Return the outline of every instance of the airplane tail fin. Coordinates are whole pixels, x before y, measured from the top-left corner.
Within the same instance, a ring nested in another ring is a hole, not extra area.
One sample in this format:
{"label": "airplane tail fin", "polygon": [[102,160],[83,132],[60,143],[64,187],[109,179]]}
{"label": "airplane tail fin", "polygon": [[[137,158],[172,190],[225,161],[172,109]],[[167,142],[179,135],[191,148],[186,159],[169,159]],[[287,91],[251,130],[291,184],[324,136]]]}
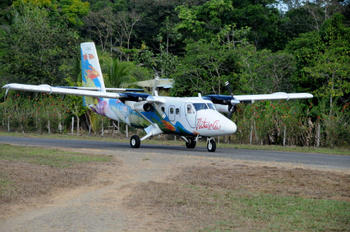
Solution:
{"label": "airplane tail fin", "polygon": [[[82,86],[85,87],[94,87],[98,89],[102,92],[106,92],[106,90],[99,61],[95,45],[93,42],[87,42],[81,44],[81,57],[82,79]],[[84,97],[84,106],[88,105],[93,104],[94,99],[90,97]]]}

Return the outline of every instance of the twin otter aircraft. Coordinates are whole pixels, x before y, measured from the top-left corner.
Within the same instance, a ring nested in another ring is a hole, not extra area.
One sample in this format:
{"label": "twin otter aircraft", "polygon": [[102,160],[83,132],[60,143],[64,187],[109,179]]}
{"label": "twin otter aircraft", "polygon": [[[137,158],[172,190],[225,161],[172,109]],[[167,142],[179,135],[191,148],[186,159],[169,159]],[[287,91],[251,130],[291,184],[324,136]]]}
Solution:
{"label": "twin otter aircraft", "polygon": [[[130,146],[133,148],[139,148],[142,141],[150,137],[161,134],[174,134],[179,135],[186,143],[187,148],[195,148],[197,142],[199,137],[207,137],[207,150],[213,153],[216,149],[215,137],[232,134],[236,132],[237,128],[236,124],[229,119],[234,111],[236,105],[242,102],[247,103],[251,103],[257,100],[299,99],[312,98],[313,96],[308,93],[280,93],[257,95],[243,95],[233,96],[227,82],[226,84],[232,95],[212,95],[193,97],[167,97],[159,96],[155,90],[153,96],[147,93],[133,92],[137,90],[133,90],[114,88],[106,88],[104,82],[95,46],[93,42],[81,43],[82,87],[52,87],[48,85],[40,85],[8,84],[2,87],[8,90],[15,90],[73,95],[83,96],[85,106],[97,113],[105,116],[111,119],[126,123],[131,126],[138,128],[143,128],[147,134],[140,139],[138,135],[133,135],[130,140]],[[230,114],[228,118],[221,114],[221,112]]]}

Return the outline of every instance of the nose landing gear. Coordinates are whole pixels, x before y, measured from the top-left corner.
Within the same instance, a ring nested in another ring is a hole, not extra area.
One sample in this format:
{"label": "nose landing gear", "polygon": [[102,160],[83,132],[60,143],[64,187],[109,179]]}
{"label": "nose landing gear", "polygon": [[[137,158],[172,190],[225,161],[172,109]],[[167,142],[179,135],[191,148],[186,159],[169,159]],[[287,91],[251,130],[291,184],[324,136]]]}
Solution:
{"label": "nose landing gear", "polygon": [[208,137],[207,140],[207,148],[208,152],[215,152],[216,148],[216,143],[214,139],[215,138],[212,138]]}

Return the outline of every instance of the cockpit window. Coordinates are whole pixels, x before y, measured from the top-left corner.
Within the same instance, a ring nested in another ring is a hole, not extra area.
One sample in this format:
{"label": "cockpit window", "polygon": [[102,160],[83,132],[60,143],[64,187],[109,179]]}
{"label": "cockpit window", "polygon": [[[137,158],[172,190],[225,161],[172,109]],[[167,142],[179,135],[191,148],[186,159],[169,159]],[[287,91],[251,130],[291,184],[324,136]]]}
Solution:
{"label": "cockpit window", "polygon": [[216,110],[213,104],[211,103],[209,103],[207,104],[210,109]]}
{"label": "cockpit window", "polygon": [[213,104],[211,103],[193,103],[194,107],[195,107],[196,111],[207,109],[211,109],[215,110],[215,108]]}
{"label": "cockpit window", "polygon": [[186,110],[187,114],[194,114],[195,112],[194,108],[193,110],[193,105],[191,103],[187,103],[186,106]]}
{"label": "cockpit window", "polygon": [[194,106],[197,111],[205,109],[208,109],[208,106],[204,103],[193,103]]}

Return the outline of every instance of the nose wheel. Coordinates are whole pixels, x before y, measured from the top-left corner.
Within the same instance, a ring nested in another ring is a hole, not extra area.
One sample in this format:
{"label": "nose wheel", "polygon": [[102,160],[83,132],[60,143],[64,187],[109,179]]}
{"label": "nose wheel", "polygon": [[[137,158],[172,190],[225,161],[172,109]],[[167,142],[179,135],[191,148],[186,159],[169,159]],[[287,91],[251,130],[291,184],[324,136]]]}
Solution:
{"label": "nose wheel", "polygon": [[216,148],[216,143],[214,139],[212,138],[208,138],[207,141],[207,150],[210,152],[215,152]]}

